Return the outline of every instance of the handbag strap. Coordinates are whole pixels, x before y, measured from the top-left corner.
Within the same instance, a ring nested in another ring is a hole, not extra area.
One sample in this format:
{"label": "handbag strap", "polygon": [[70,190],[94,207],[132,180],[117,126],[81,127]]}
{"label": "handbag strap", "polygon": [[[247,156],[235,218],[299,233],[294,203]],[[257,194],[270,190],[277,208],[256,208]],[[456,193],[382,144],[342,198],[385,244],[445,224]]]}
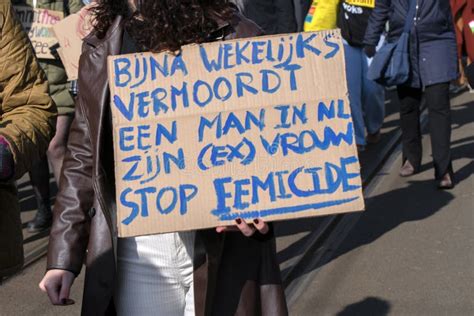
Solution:
{"label": "handbag strap", "polygon": [[408,0],[409,4],[409,8],[405,22],[404,29],[403,33],[410,33],[410,31],[413,25],[416,18],[416,14],[418,3],[419,0]]}

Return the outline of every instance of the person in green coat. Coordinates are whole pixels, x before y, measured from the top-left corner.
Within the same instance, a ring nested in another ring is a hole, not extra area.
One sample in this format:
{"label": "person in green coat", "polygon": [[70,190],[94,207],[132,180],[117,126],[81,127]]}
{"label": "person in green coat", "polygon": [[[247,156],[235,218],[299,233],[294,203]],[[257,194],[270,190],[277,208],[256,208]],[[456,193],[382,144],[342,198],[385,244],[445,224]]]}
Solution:
{"label": "person in green coat", "polygon": [[[52,219],[52,215],[50,203],[49,180],[49,172],[48,157],[53,169],[56,182],[58,184],[70,126],[73,119],[75,101],[69,90],[70,86],[68,82],[65,70],[60,60],[40,59],[40,65],[45,72],[49,82],[49,92],[58,109],[58,116],[56,129],[56,133],[49,146],[46,157],[31,169],[30,174],[31,183],[33,187],[38,205],[38,211],[34,219],[28,223],[28,231],[33,232],[42,231],[50,227]],[[34,8],[63,12],[65,16],[79,11],[83,6],[82,0],[58,0],[12,0],[13,5],[30,6]]]}
{"label": "person in green coat", "polygon": [[56,124],[56,108],[48,93],[48,87],[45,75],[39,66],[27,36],[23,30],[12,9],[10,0],[0,0],[0,149],[0,280],[18,271],[23,264],[22,230],[17,192],[14,181],[22,176],[31,167],[34,162],[39,161],[46,151],[49,143],[54,134],[54,128]]}

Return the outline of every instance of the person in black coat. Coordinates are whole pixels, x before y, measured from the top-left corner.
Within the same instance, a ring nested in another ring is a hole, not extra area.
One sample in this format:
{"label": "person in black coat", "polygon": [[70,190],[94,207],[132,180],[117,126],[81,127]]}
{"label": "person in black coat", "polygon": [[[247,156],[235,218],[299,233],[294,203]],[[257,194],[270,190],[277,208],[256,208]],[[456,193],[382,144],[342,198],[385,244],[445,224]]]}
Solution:
{"label": "person in black coat", "polygon": [[400,176],[411,176],[420,170],[422,154],[420,125],[419,120],[421,99],[424,94],[429,111],[430,131],[435,173],[439,188],[446,189],[453,187],[453,171],[451,161],[450,141],[451,133],[451,121],[449,91],[449,83],[458,77],[456,42],[449,1],[444,0],[378,0],[369,21],[364,40],[365,50],[369,56],[375,54],[375,47],[381,34],[385,28],[386,22],[389,22],[389,31],[387,41],[392,42],[397,41],[403,31],[411,1],[416,1],[416,11],[410,34],[410,62],[411,72],[409,80],[404,84],[398,87],[398,94],[401,104],[401,121],[403,152],[403,165],[400,171]]}
{"label": "person in black coat", "polygon": [[232,0],[239,8],[242,13],[251,20],[258,24],[264,31],[266,35],[274,34],[291,33],[297,31],[297,25],[293,0]]}
{"label": "person in black coat", "polygon": [[293,0],[295,12],[296,21],[297,25],[297,31],[299,32],[303,31],[304,26],[304,22],[312,3],[312,0]]}

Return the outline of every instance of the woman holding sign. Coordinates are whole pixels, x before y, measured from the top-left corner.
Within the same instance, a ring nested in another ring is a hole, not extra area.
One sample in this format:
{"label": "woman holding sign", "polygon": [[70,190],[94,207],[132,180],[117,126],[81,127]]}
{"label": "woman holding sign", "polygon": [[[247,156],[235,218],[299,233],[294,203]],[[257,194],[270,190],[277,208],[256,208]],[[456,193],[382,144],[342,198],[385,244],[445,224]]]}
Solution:
{"label": "woman holding sign", "polygon": [[89,315],[287,315],[287,310],[275,253],[275,240],[270,226],[260,219],[255,219],[252,226],[237,218],[234,227],[219,227],[215,229],[127,238],[117,238],[114,169],[110,98],[108,87],[107,56],[145,51],[161,52],[166,51],[178,52],[183,45],[259,35],[261,30],[253,23],[241,16],[227,0],[147,0],[130,3],[126,0],[103,0],[95,10],[96,18],[95,33],[86,39],[80,63],[79,78],[80,93],[63,168],[62,179],[54,210],[54,218],[48,253],[48,270],[39,287],[48,294],[53,304],[64,305],[73,303],[69,296],[69,290],[83,263],[87,266],[82,313]]}

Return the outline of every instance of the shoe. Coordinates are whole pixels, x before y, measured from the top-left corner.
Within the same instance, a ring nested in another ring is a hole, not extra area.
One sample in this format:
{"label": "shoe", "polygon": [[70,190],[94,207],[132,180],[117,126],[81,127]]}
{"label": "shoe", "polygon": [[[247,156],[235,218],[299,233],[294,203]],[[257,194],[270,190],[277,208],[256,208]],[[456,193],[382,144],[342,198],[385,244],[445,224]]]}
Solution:
{"label": "shoe", "polygon": [[366,138],[367,143],[371,144],[375,144],[379,142],[381,138],[381,135],[380,130],[372,134],[368,134]]}
{"label": "shoe", "polygon": [[27,226],[27,231],[31,233],[36,233],[41,232],[47,230],[51,227],[52,223],[52,214],[51,207],[48,205],[43,204],[38,207],[38,210],[33,220],[28,223]]}
{"label": "shoe", "polygon": [[414,173],[415,175],[415,169],[412,164],[411,164],[409,160],[406,160],[402,167],[401,168],[399,174],[402,177],[408,177],[413,175]]}
{"label": "shoe", "polygon": [[449,172],[445,174],[439,182],[438,187],[438,189],[444,190],[448,190],[454,188],[454,183],[451,175]]}
{"label": "shoe", "polygon": [[451,82],[449,90],[451,94],[458,94],[468,89],[468,87],[467,83],[459,84],[452,84]]}

